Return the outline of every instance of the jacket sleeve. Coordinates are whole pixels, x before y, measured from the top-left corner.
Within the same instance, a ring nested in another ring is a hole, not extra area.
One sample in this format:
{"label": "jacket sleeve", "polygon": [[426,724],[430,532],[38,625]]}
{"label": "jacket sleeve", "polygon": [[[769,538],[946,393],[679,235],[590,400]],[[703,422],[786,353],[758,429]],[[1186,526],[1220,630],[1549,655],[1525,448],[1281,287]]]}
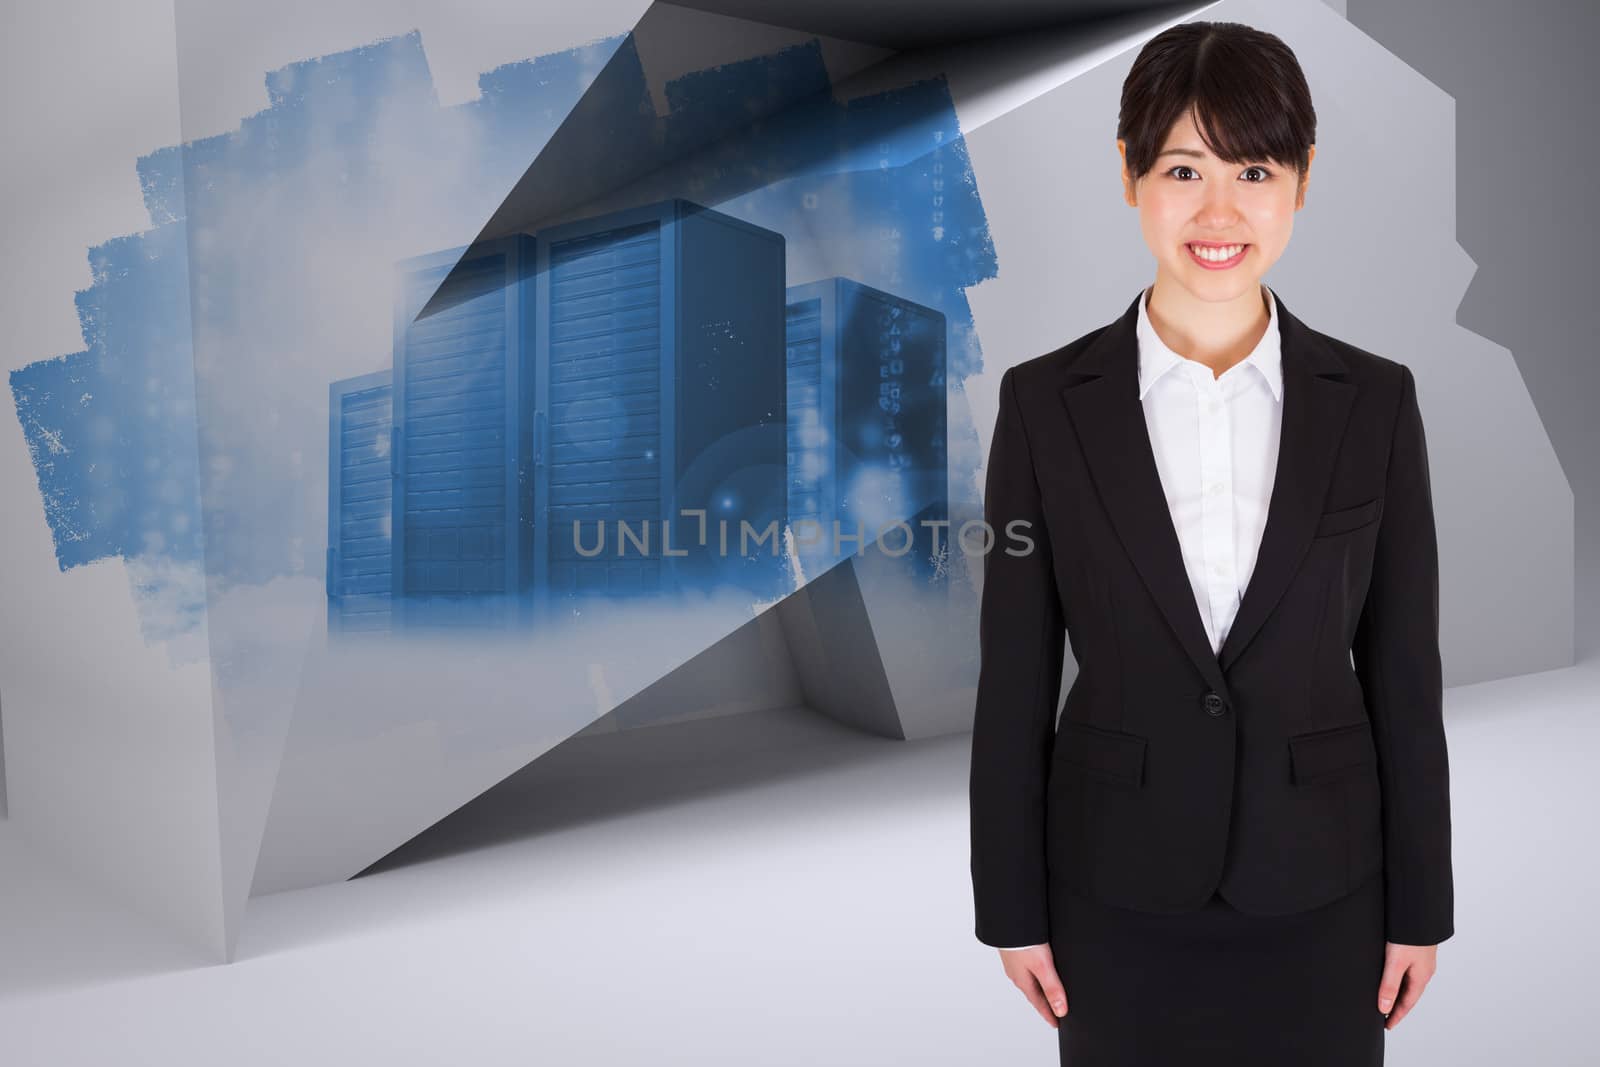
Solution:
{"label": "jacket sleeve", "polygon": [[1351,657],[1363,691],[1377,749],[1382,798],[1387,941],[1399,944],[1432,946],[1454,935],[1449,782],[1440,651],[1439,572],[1436,532],[1424,431],[1411,372],[1402,365],[1401,392],[1389,455],[1383,506],[1369,588],[1355,634]]}
{"label": "jacket sleeve", "polygon": [[1046,787],[1063,663],[1065,632],[1034,464],[1016,396],[1014,367],[1001,375],[999,409],[987,463],[983,514],[993,536],[984,559],[979,621],[980,663],[970,763],[971,870],[978,940],[993,947],[1026,946],[1048,942],[1045,830]]}

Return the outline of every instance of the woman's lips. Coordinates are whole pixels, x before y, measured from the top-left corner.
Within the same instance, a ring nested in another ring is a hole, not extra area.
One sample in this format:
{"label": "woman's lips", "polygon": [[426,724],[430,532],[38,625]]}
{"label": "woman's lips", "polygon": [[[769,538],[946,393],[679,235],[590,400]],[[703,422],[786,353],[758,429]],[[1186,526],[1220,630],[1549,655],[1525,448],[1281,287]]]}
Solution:
{"label": "woman's lips", "polygon": [[[1195,253],[1194,246],[1186,243],[1185,247],[1192,261],[1207,269],[1214,270],[1224,270],[1229,269],[1241,262],[1251,247],[1249,244],[1243,244],[1238,253],[1229,259],[1218,261],[1203,258]],[[1226,247],[1228,246],[1200,245],[1200,247]]]}

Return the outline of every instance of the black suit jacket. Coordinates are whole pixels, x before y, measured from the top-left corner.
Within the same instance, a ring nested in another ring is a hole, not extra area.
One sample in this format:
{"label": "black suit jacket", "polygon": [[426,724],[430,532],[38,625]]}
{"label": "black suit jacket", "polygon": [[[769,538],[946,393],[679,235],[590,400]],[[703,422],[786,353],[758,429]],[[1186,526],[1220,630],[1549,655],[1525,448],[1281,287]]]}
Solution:
{"label": "black suit jacket", "polygon": [[[980,626],[981,662],[971,754],[971,870],[979,941],[1013,947],[1048,941],[1048,893],[1068,889],[1135,910],[1173,913],[1199,908],[1216,890],[1243,912],[1280,915],[1327,904],[1383,871],[1388,941],[1433,945],[1454,933],[1447,753],[1442,718],[1436,533],[1423,428],[1410,369],[1306,327],[1279,301],[1284,405],[1279,460],[1257,561],[1219,655],[1212,651],[1187,575],[1137,395],[1137,298],[1117,321],[1003,373],[983,506],[995,540],[984,558]],[[1065,641],[1080,667],[1057,718]]]}

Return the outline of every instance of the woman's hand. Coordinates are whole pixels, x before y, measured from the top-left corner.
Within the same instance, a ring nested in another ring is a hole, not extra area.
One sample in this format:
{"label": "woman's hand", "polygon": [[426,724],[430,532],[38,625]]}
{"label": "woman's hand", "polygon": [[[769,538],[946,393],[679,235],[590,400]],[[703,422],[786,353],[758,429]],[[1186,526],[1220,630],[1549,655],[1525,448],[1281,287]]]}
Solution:
{"label": "woman's hand", "polygon": [[999,950],[1006,973],[1053,1028],[1059,1028],[1057,1017],[1066,1014],[1069,1005],[1054,965],[1052,952],[1048,944],[1025,948]]}
{"label": "woman's hand", "polygon": [[1437,970],[1437,945],[1415,946],[1386,942],[1385,953],[1385,964],[1378,993],[1378,1010],[1387,1014],[1386,1030],[1393,1030],[1419,1000],[1428,982]]}

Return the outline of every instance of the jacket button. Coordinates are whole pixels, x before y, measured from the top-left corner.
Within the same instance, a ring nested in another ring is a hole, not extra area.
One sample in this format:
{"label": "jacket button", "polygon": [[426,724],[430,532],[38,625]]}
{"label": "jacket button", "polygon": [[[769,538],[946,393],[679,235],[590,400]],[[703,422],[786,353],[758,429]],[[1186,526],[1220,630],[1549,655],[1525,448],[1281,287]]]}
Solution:
{"label": "jacket button", "polygon": [[1214,717],[1223,715],[1225,709],[1225,703],[1222,697],[1213,691],[1208,691],[1203,698],[1203,705],[1207,714]]}

